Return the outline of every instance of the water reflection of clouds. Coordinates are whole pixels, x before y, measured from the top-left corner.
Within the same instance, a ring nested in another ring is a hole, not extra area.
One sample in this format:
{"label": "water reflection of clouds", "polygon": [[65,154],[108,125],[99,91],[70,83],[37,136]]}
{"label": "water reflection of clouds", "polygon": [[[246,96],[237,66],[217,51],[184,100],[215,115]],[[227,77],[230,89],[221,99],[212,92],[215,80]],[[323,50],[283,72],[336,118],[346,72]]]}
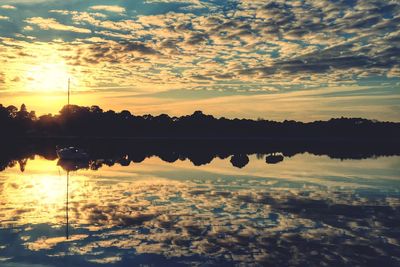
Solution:
{"label": "water reflection of clouds", "polygon": [[[239,170],[231,165],[228,159],[214,159],[210,165],[205,165],[194,168],[192,163],[188,161],[178,161],[173,164],[168,164],[156,158],[151,158],[140,164],[135,164],[135,174],[154,176],[155,172],[159,176],[165,177],[169,179],[192,180],[197,178],[202,180],[207,179],[214,182],[221,178],[225,177],[237,179],[239,177],[245,177],[246,184],[253,182],[247,178],[267,178],[269,183],[287,182],[293,184],[299,182],[302,184],[309,183],[321,184],[325,186],[349,186],[360,187],[362,183],[368,184],[375,186],[393,181],[398,184],[399,182],[397,178],[400,174],[398,167],[400,164],[400,157],[392,157],[376,159],[372,158],[363,160],[347,160],[343,161],[336,159],[331,159],[326,156],[316,156],[308,154],[294,156],[294,157],[286,159],[283,163],[275,165],[267,165],[262,158],[258,160],[255,155],[251,156],[251,160],[247,166]],[[123,172],[127,172],[129,177],[129,170],[123,167],[115,166]]]}
{"label": "water reflection of clouds", "polygon": [[[54,181],[48,181],[58,197],[50,198],[50,202],[38,200],[39,196],[30,191],[41,185],[40,177],[30,176],[29,169],[23,176],[12,170],[1,174],[3,186],[0,211],[2,215],[0,239],[1,244],[13,243],[20,251],[49,262],[69,256],[79,266],[100,263],[127,266],[133,261],[146,263],[163,262],[174,266],[179,263],[192,265],[206,262],[211,265],[234,263],[262,265],[357,265],[372,266],[377,263],[394,266],[400,262],[396,255],[400,255],[400,232],[395,228],[400,219],[400,209],[399,196],[382,186],[391,183],[398,192],[399,188],[396,178],[386,173],[386,184],[370,184],[370,178],[353,183],[336,183],[341,186],[325,186],[322,179],[312,179],[313,183],[294,181],[292,177],[280,177],[277,169],[267,175],[275,178],[262,178],[261,171],[256,168],[252,177],[250,169],[244,168],[239,177],[228,169],[223,173],[224,166],[216,164],[208,168],[202,167],[197,175],[182,162],[182,166],[176,165],[157,166],[157,160],[124,168],[116,166],[96,172],[82,171],[72,174],[70,182],[70,203],[69,213],[72,236],[67,241],[63,235],[65,181],[63,177],[53,177],[51,163],[42,171],[43,177],[52,177]],[[336,171],[336,177],[344,179],[350,171],[344,168]],[[5,246],[0,253],[6,257],[11,256],[11,247]],[[184,177],[172,179],[181,169],[187,170]],[[362,176],[363,172],[354,172],[354,177]],[[18,231],[18,236],[13,235],[12,231]],[[296,182],[298,186],[286,186]],[[15,214],[20,209],[21,215]]]}

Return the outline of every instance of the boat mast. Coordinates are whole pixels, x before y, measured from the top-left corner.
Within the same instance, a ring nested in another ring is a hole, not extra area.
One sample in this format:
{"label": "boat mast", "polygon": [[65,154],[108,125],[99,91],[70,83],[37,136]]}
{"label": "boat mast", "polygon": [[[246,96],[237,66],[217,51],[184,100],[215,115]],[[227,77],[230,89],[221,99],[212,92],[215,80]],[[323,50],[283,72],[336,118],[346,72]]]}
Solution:
{"label": "boat mast", "polygon": [[69,237],[69,213],[68,215],[69,207],[68,208],[69,200],[69,171],[67,171],[67,186],[66,203],[66,238],[68,241]]}
{"label": "boat mast", "polygon": [[70,78],[68,78],[68,108],[70,104]]}

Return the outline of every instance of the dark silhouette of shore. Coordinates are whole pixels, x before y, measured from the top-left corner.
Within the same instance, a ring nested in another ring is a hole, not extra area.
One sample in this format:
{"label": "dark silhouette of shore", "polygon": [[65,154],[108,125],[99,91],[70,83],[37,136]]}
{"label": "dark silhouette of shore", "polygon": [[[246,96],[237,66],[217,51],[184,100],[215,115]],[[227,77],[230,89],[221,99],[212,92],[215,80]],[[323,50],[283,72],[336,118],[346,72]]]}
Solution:
{"label": "dark silhouette of shore", "polygon": [[264,157],[267,164],[277,164],[294,155],[306,152],[317,155],[326,155],[332,158],[345,159],[359,159],[383,156],[400,155],[400,123],[374,121],[356,118],[343,118],[307,123],[292,121],[279,122],[264,120],[259,120],[215,118],[198,111],[189,116],[173,117],[164,114],[157,116],[146,115],[142,116],[134,116],[128,111],[118,112],[101,110],[98,106],[86,107],[68,105],[63,108],[58,115],[44,115],[37,118],[34,111],[28,111],[24,104],[19,110],[15,106],[4,107],[0,105],[0,143],[2,148],[0,152],[0,170],[19,163],[22,171],[28,158],[39,155],[49,159],[57,159],[56,146],[66,147],[73,146],[85,149],[90,156],[86,162],[60,163],[70,170],[82,168],[98,169],[103,165],[112,165],[118,163],[124,166],[134,162],[138,163],[154,155],[167,162],[189,159],[196,166],[207,164],[217,157],[223,159],[229,158],[232,165],[239,168],[246,166],[249,161],[248,155],[255,154]]}
{"label": "dark silhouette of shore", "polygon": [[136,116],[126,110],[119,112],[111,111],[103,111],[99,106],[84,107],[73,105],[67,105],[63,107],[59,114],[55,115],[50,114],[37,117],[34,111],[28,111],[24,104],[19,109],[14,106],[4,107],[0,104],[0,138],[4,140],[20,138],[87,138],[126,139],[163,139],[174,140],[192,139],[249,140],[253,139],[278,140],[383,140],[397,141],[400,134],[400,123],[375,121],[359,118],[338,118],[325,121],[316,121],[307,123],[286,120],[282,122],[266,120],[233,119],[219,118],[204,114],[200,111],[196,111],[191,115],[179,117],[171,117],[165,114],[154,116],[150,115]]}
{"label": "dark silhouette of shore", "polygon": [[89,154],[89,159],[82,161],[60,161],[60,165],[68,170],[87,169],[97,170],[104,165],[111,166],[115,164],[127,166],[133,163],[139,163],[148,158],[155,156],[166,162],[172,163],[179,160],[189,160],[196,166],[209,164],[216,158],[229,160],[234,167],[242,168],[249,164],[249,155],[256,155],[264,160],[266,164],[279,164],[284,160],[297,154],[308,153],[321,156],[327,156],[331,158],[344,160],[349,159],[362,159],[385,156],[400,156],[400,143],[388,141],[372,141],[367,143],[363,140],[343,141],[283,140],[279,141],[259,140],[206,140],[202,139],[196,140],[136,140],[116,139],[112,140],[87,138],[76,139],[56,138],[46,138],[40,139],[35,138],[31,139],[11,140],[2,144],[0,152],[0,171],[19,164],[22,172],[28,159],[37,155],[50,160],[57,160],[56,146],[66,147],[71,146],[80,147]]}

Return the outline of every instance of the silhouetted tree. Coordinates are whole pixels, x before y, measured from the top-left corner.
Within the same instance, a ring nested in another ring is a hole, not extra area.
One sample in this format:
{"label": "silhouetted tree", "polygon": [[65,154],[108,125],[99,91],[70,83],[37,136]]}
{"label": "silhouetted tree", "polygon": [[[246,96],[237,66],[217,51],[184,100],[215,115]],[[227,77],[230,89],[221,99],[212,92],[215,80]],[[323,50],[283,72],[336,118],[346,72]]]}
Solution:
{"label": "silhouetted tree", "polygon": [[12,105],[11,105],[6,108],[8,112],[10,117],[13,118],[15,118],[17,115],[18,110],[17,107],[16,107]]}
{"label": "silhouetted tree", "polygon": [[238,168],[242,168],[246,166],[249,162],[249,157],[247,155],[243,154],[232,155],[230,162],[232,163],[232,165]]}
{"label": "silhouetted tree", "polygon": [[23,103],[19,111],[15,106],[0,106],[0,121],[1,129],[0,134],[4,136],[65,136],[88,137],[123,137],[146,138],[174,138],[227,139],[263,139],[267,138],[292,139],[311,139],[315,140],[334,139],[384,139],[396,139],[400,134],[400,123],[372,121],[360,118],[337,118],[326,121],[318,121],[306,123],[289,120],[278,122],[266,120],[259,120],[215,118],[200,111],[196,111],[191,115],[170,118],[166,113],[155,116],[150,115],[136,116],[127,110],[117,112],[110,110],[105,112],[98,106],[85,107],[74,105],[64,106],[57,115],[46,114],[37,118],[34,111],[29,111]]}

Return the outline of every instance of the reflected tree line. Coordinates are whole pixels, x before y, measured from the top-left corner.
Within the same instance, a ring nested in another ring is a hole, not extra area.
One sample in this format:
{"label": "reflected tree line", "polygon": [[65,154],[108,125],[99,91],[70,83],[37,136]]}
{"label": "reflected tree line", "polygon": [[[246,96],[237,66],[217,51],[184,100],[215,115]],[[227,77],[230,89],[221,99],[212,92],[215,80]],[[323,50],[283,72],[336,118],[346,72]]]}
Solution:
{"label": "reflected tree line", "polygon": [[197,111],[190,115],[178,117],[171,117],[166,114],[156,116],[148,115],[137,116],[126,110],[116,112],[112,110],[104,111],[98,106],[85,107],[74,105],[65,105],[57,115],[48,114],[37,117],[35,111],[29,111],[24,104],[19,109],[14,106],[4,106],[0,105],[0,123],[1,127],[0,138],[33,137],[39,138],[52,137],[91,137],[114,138],[181,138],[258,139],[377,139],[396,139],[400,134],[400,123],[388,122],[383,122],[358,118],[338,118],[325,121],[317,121],[306,123],[289,120],[279,122],[261,119],[256,120],[244,119],[238,119],[216,118],[210,115],[205,115],[201,111]]}
{"label": "reflected tree line", "polygon": [[249,155],[256,155],[258,159],[264,160],[266,164],[279,164],[286,158],[303,153],[310,153],[316,155],[323,155],[338,159],[362,159],[374,157],[400,155],[400,144],[395,142],[376,141],[372,142],[359,141],[355,140],[351,141],[292,141],[233,140],[134,140],[118,139],[110,140],[89,138],[85,139],[70,139],[46,138],[46,139],[10,141],[3,144],[0,153],[0,171],[19,164],[21,171],[24,171],[28,159],[33,159],[35,155],[51,160],[57,160],[56,146],[61,146],[65,147],[72,146],[80,147],[90,155],[86,161],[60,161],[59,163],[65,170],[89,169],[96,170],[104,166],[111,166],[116,164],[127,166],[133,163],[139,163],[150,157],[157,157],[166,162],[171,163],[181,160],[189,160],[196,166],[209,164],[216,158],[228,160],[234,167],[243,168],[250,162]]}

